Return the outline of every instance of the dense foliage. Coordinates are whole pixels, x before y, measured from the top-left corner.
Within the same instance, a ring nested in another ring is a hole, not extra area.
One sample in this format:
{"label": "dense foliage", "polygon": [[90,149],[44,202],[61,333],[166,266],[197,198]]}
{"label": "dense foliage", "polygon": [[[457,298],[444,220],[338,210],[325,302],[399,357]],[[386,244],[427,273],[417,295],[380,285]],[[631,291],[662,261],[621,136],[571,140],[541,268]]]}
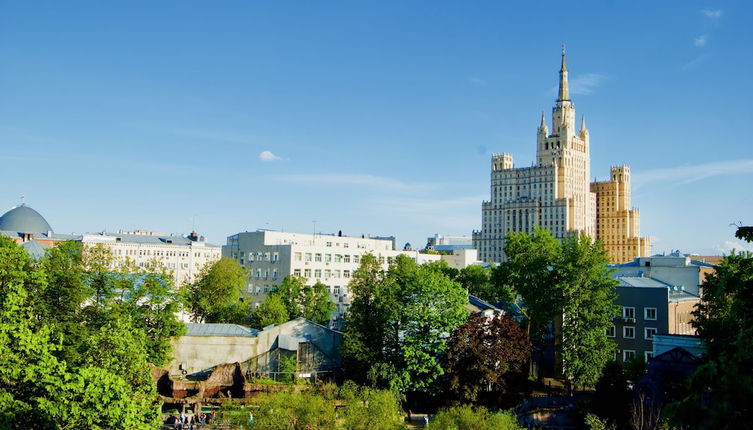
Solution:
{"label": "dense foliage", "polygon": [[753,353],[753,253],[738,254],[733,253],[722,260],[715,273],[709,276],[703,286],[702,300],[694,313],[696,318],[693,324],[706,347],[705,363],[701,365],[691,379],[689,396],[677,407],[671,408],[676,422],[687,428],[716,429],[727,428],[740,428],[753,422],[753,405],[750,400],[753,396]]}
{"label": "dense foliage", "polygon": [[598,379],[604,366],[612,357],[614,342],[605,336],[606,329],[611,326],[613,317],[617,315],[618,308],[615,304],[617,282],[609,276],[608,257],[600,242],[593,243],[586,235],[568,237],[563,240],[561,258],[554,268],[558,281],[562,303],[562,316],[561,335],[558,339],[563,363],[563,373],[568,382],[583,385],[593,385]]}
{"label": "dense foliage", "polygon": [[496,316],[490,319],[481,314],[471,314],[466,323],[456,328],[448,344],[444,357],[449,392],[454,399],[465,402],[476,402],[481,391],[490,391],[499,394],[523,393],[528,374],[527,364],[530,354],[531,344],[527,334],[511,317]]}
{"label": "dense foliage", "polygon": [[556,341],[562,361],[562,372],[569,384],[591,385],[596,382],[604,366],[611,357],[613,342],[604,335],[618,309],[614,304],[616,281],[611,278],[607,267],[608,259],[600,241],[594,242],[584,235],[573,235],[559,241],[547,231],[537,228],[533,234],[511,232],[506,238],[505,251],[508,260],[495,269],[492,281],[499,297],[504,298],[519,311],[535,345],[541,345],[544,341],[543,336],[548,325],[554,322],[559,332]]}
{"label": "dense foliage", "polygon": [[352,430],[395,430],[404,429],[404,415],[401,409],[399,400],[394,392],[383,390],[377,390],[366,387],[359,387],[347,381],[343,386],[325,385],[301,392],[282,392],[257,396],[250,404],[243,405],[232,402],[225,403],[217,415],[219,424],[238,427],[248,425],[249,414],[253,414],[254,428],[264,429],[297,430],[317,429]]}
{"label": "dense foliage", "polygon": [[429,423],[425,428],[429,430],[435,429],[440,430],[448,429],[461,430],[523,430],[518,424],[514,415],[508,412],[492,412],[482,407],[476,408],[466,405],[446,409],[439,412]]}
{"label": "dense foliage", "polygon": [[105,429],[117,424],[126,428],[151,429],[159,426],[159,406],[148,363],[164,364],[170,356],[169,337],[182,334],[184,327],[173,315],[178,305],[169,292],[172,288],[168,274],[147,268],[137,269],[128,261],[117,267],[108,251],[100,246],[82,249],[81,244],[67,243],[50,250],[42,261],[33,261],[23,249],[5,237],[0,237],[0,351],[0,428],[48,428]]}
{"label": "dense foliage", "polygon": [[467,293],[460,285],[448,277],[441,266],[419,265],[408,256],[399,255],[386,273],[373,255],[365,255],[349,286],[353,296],[350,313],[346,322],[342,352],[348,374],[362,382],[369,382],[376,387],[387,387],[400,390],[435,388],[439,377],[444,373],[438,357],[446,350],[447,339],[454,328],[463,323],[468,315],[464,307],[467,302]]}
{"label": "dense foliage", "polygon": [[188,288],[186,292],[186,303],[193,320],[197,322],[216,323],[246,323],[250,314],[250,308],[244,300],[243,293],[246,289],[247,273],[235,260],[228,258],[223,258],[204,267],[196,280]]}

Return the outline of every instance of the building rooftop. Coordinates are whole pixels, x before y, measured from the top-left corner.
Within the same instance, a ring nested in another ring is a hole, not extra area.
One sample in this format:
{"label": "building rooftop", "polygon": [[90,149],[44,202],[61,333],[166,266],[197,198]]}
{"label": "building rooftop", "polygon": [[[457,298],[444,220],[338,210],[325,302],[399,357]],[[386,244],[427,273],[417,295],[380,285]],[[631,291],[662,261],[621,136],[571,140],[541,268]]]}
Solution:
{"label": "building rooftop", "polygon": [[22,203],[8,211],[0,217],[0,230],[5,231],[9,231],[19,233],[44,233],[51,232],[52,228],[42,215],[33,209]]}
{"label": "building rooftop", "polygon": [[[98,233],[89,233],[84,236],[89,241],[115,242],[134,243],[138,244],[169,245],[169,244],[187,246],[197,242],[187,237],[177,235],[163,236],[139,234],[115,233],[102,232]],[[219,247],[219,246],[201,241],[197,241],[207,247]]]}
{"label": "building rooftop", "polygon": [[259,330],[254,329],[235,324],[205,323],[186,323],[187,330],[185,336],[206,337],[254,337],[258,334]]}
{"label": "building rooftop", "polygon": [[641,276],[640,277],[632,276],[618,276],[614,278],[619,282],[619,287],[638,288],[661,288],[667,290],[669,300],[696,300],[700,297],[696,295],[677,287],[653,278]]}

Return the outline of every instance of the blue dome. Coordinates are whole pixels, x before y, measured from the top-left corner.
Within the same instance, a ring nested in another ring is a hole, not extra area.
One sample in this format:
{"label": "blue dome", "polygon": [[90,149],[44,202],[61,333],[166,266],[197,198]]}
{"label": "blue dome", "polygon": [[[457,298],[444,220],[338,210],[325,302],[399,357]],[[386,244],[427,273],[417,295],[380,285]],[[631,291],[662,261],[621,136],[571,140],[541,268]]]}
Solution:
{"label": "blue dome", "polygon": [[53,230],[48,223],[36,210],[22,204],[10,210],[0,217],[0,231],[10,231],[20,233],[46,233]]}

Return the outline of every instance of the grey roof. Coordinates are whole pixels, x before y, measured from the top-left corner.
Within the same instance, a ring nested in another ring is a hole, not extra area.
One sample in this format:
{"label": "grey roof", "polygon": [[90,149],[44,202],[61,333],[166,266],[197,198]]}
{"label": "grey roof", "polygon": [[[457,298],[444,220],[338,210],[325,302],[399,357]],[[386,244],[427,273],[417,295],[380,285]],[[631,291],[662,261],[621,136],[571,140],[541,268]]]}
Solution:
{"label": "grey roof", "polygon": [[489,310],[499,310],[501,309],[473,295],[468,295],[469,304],[478,308],[482,311]]}
{"label": "grey roof", "polygon": [[653,278],[648,277],[619,276],[615,278],[619,283],[618,287],[651,288],[660,288],[668,290],[668,296],[670,301],[675,300],[694,300],[699,298],[699,296],[684,290],[677,289],[671,285]]}
{"label": "grey roof", "polygon": [[235,324],[205,323],[186,323],[187,330],[185,336],[226,337],[256,337],[258,330]]}
{"label": "grey roof", "polygon": [[[112,237],[119,238],[120,242],[146,244],[170,244],[187,246],[194,242],[187,237],[175,235],[173,236],[162,236],[134,234],[106,233],[93,233],[93,235],[99,235],[105,237]],[[204,246],[209,247],[217,247],[219,246],[208,243],[204,243]]]}
{"label": "grey roof", "polygon": [[17,232],[22,233],[39,233],[52,231],[51,227],[41,214],[29,207],[22,204],[5,213],[0,219],[0,230]]}
{"label": "grey roof", "polygon": [[644,287],[663,288],[667,288],[672,287],[668,284],[650,277],[619,276],[615,278],[620,284],[620,286]]}
{"label": "grey roof", "polygon": [[32,258],[36,260],[39,260],[43,258],[45,254],[45,250],[49,247],[38,242],[34,240],[29,240],[31,241],[23,242],[21,245]]}

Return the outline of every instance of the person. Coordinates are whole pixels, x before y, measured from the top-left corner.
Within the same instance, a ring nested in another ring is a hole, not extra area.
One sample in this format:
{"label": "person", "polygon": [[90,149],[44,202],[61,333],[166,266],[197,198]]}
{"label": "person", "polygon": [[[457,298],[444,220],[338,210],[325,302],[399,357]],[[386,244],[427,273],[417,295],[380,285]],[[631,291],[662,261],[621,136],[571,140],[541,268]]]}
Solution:
{"label": "person", "polygon": [[423,425],[426,426],[429,424],[429,417],[427,413],[423,418]]}
{"label": "person", "polygon": [[412,421],[412,412],[410,408],[407,412],[408,420],[409,423],[413,422]]}
{"label": "person", "polygon": [[252,412],[250,410],[249,412],[248,423],[250,427],[252,427],[254,422],[254,417]]}
{"label": "person", "polygon": [[204,425],[206,424],[206,414],[202,412],[199,416],[199,424],[203,426]]}

